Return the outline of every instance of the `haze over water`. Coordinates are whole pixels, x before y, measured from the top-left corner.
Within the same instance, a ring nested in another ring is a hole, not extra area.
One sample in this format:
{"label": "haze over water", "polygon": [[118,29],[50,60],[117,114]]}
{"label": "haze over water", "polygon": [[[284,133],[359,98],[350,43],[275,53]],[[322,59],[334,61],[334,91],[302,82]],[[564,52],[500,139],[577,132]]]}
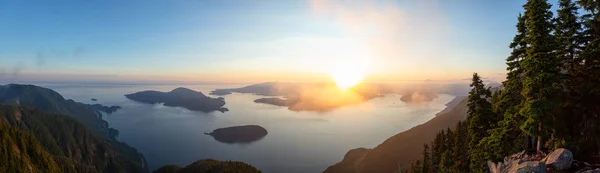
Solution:
{"label": "haze over water", "polygon": [[[206,85],[100,85],[96,86],[82,85],[75,86],[63,85],[45,85],[61,93],[65,98],[86,103],[97,103],[108,105],[116,105],[124,107],[115,113],[103,117],[110,122],[110,127],[120,130],[119,139],[136,148],[144,155],[151,170],[167,164],[186,165],[203,158],[244,161],[267,173],[288,172],[309,173],[322,171],[327,167],[340,161],[348,150],[359,147],[372,148],[391,136],[427,121],[435,116],[454,96],[442,95],[430,102],[418,104],[407,104],[400,101],[400,95],[388,95],[370,100],[358,105],[351,105],[325,112],[303,111],[297,112],[289,110],[285,107],[254,103],[252,100],[263,97],[249,94],[235,94],[223,96],[230,111],[223,113],[219,112],[203,113],[176,107],[168,107],[158,104],[153,105],[140,103],[127,99],[123,95],[145,90],[169,91],[182,86],[208,94],[212,89],[241,87],[246,85],[216,84]],[[247,144],[230,144],[220,143],[204,133],[218,128],[251,124],[260,125],[267,129],[269,134],[261,140]],[[97,102],[90,100],[96,98]]]}

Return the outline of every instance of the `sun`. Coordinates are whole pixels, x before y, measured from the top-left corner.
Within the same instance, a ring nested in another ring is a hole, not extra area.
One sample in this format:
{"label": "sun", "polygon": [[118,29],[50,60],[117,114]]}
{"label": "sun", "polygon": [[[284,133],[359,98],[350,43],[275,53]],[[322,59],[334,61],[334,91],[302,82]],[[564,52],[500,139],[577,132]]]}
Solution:
{"label": "sun", "polygon": [[365,75],[361,73],[356,71],[352,71],[351,69],[339,69],[341,70],[337,70],[331,74],[331,76],[335,83],[338,88],[344,90],[348,90],[348,89],[353,87],[360,83],[363,79]]}
{"label": "sun", "polygon": [[359,84],[365,77],[370,68],[373,55],[366,45],[362,44],[361,40],[357,38],[348,38],[337,43],[330,47],[325,51],[327,56],[323,56],[323,62],[327,68],[326,69],[332,80],[340,90],[345,91]]}
{"label": "sun", "polygon": [[347,90],[357,85],[364,79],[365,75],[365,71],[367,63],[363,60],[359,59],[355,59],[353,60],[349,60],[342,62],[337,63],[332,69],[330,74],[332,79],[335,83],[338,88],[342,90]]}

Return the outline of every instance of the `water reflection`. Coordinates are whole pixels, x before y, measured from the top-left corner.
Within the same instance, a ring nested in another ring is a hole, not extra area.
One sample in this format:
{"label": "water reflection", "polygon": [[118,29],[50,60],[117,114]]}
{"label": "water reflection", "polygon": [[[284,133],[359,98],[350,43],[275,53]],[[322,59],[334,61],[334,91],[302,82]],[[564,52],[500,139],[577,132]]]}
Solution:
{"label": "water reflection", "polygon": [[[89,98],[97,98],[99,104],[110,105],[120,105],[122,109],[106,117],[111,127],[120,130],[120,139],[139,150],[145,157],[151,170],[167,164],[187,165],[199,159],[233,160],[247,162],[267,173],[287,172],[310,173],[323,171],[326,167],[339,162],[348,150],[361,147],[373,148],[391,136],[427,121],[435,116],[453,96],[443,94],[429,102],[421,104],[408,104],[400,101],[401,95],[391,94],[377,97],[361,103],[337,108],[327,112],[307,111],[291,111],[286,107],[255,103],[252,101],[265,96],[236,93],[224,96],[230,111],[223,113],[218,112],[206,113],[175,107],[168,107],[161,104],[150,105],[138,103],[124,98],[124,94],[145,90],[156,90],[166,92],[181,86],[159,85],[141,85],[135,86],[89,87],[65,87],[53,88],[67,98],[88,103],[92,102]],[[219,128],[241,125],[256,124],[268,129],[268,135],[253,143],[232,145],[220,142],[205,134]],[[217,88],[230,88],[243,87],[244,85],[195,85],[183,87],[207,93]]]}

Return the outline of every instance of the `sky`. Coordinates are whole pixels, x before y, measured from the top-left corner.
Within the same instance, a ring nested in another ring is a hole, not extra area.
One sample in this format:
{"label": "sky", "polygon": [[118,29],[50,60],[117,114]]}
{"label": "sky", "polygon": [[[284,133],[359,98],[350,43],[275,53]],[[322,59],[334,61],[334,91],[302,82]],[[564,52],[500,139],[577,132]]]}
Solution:
{"label": "sky", "polygon": [[249,1],[243,0],[126,0],[0,0],[0,79],[1,83],[32,81],[109,82],[249,82],[284,81],[327,81],[335,72],[364,74],[366,81],[449,80],[458,80],[470,77],[474,71],[485,77],[502,80],[505,74],[505,59],[510,53],[508,46],[516,32],[515,25],[525,0],[486,1],[474,0],[400,0],[392,1],[280,0]]}

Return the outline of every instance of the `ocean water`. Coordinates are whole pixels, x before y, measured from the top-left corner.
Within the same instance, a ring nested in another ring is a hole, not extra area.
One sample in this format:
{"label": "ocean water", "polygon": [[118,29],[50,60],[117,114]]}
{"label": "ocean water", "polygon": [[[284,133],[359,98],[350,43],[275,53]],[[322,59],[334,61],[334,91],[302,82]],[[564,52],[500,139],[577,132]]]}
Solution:
{"label": "ocean water", "polygon": [[[436,113],[445,108],[445,104],[455,97],[450,95],[442,95],[430,102],[418,104],[408,104],[400,101],[401,95],[392,94],[370,100],[361,104],[343,107],[326,112],[301,111],[299,112],[291,111],[284,107],[256,103],[252,100],[262,97],[250,94],[234,94],[223,96],[230,111],[224,113],[218,112],[207,113],[192,111],[176,107],[167,107],[160,104],[145,104],[126,99],[123,95],[145,90],[169,91],[177,87],[185,87],[206,93],[217,88],[232,88],[241,87],[246,85],[216,84],[204,85],[41,85],[55,90],[68,99],[86,103],[98,103],[109,106],[116,105],[124,107],[115,113],[104,116],[112,128],[118,129],[120,133],[119,139],[136,148],[145,156],[151,171],[167,164],[186,165],[200,159],[234,160],[246,162],[268,173],[312,173],[321,172],[329,166],[341,161],[346,152],[351,149],[360,147],[373,148],[391,136],[427,121],[434,117]],[[259,141],[246,144],[232,144],[220,143],[204,133],[223,127],[251,124],[260,125],[268,130],[268,135]],[[91,101],[92,97],[99,101]]]}

